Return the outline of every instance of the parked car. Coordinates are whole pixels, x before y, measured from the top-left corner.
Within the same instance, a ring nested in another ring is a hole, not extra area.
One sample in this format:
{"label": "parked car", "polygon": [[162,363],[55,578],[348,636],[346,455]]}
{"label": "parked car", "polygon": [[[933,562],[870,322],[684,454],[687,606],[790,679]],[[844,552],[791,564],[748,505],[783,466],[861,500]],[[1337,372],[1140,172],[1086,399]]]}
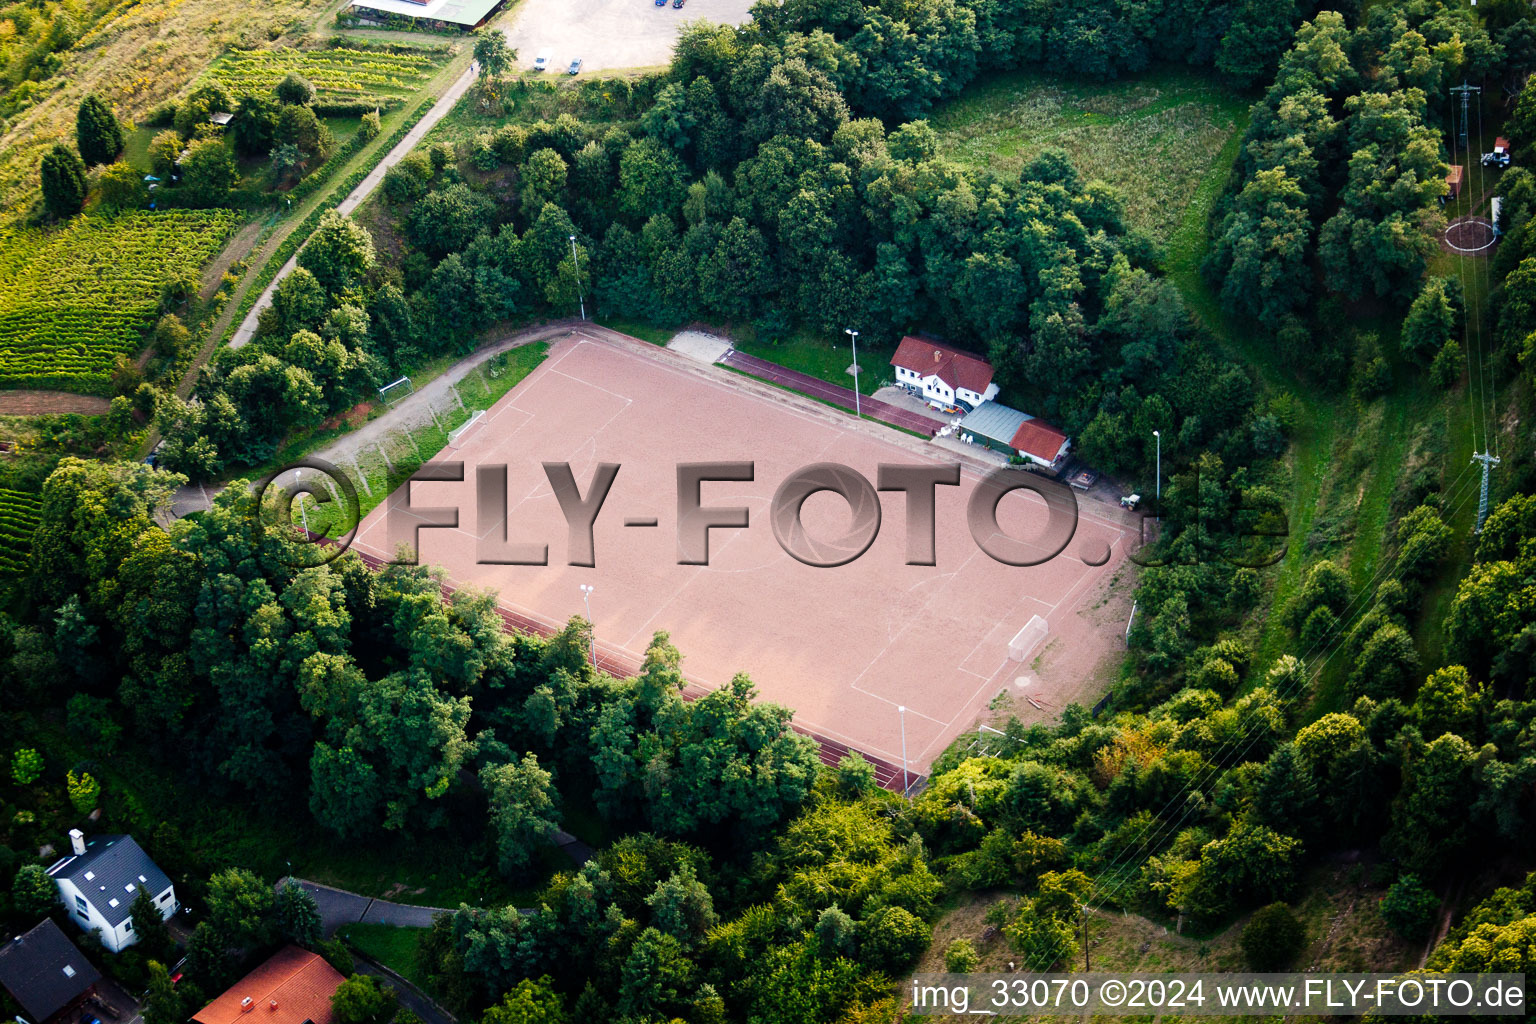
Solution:
{"label": "parked car", "polygon": [[665,7],[667,0],[655,0],[655,6],[660,6]]}
{"label": "parked car", "polygon": [[538,53],[534,61],[533,70],[537,72],[541,72],[547,70],[551,64],[552,55],[551,51],[545,50]]}
{"label": "parked car", "polygon": [[673,8],[678,9],[682,8],[684,6],[685,0],[673,0],[672,4]]}
{"label": "parked car", "polygon": [[577,58],[572,60],[568,68],[567,74],[572,76],[576,75],[580,72],[583,62],[582,58]]}

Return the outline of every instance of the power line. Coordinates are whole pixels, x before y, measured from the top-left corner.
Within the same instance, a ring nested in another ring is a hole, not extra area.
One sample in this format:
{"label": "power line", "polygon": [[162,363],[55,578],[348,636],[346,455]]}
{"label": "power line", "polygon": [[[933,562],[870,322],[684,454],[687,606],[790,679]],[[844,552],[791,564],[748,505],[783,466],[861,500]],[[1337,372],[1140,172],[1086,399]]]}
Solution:
{"label": "power line", "polygon": [[[1473,395],[1472,342],[1470,330],[1471,307],[1467,300],[1466,290],[1463,286],[1463,344],[1467,375],[1467,396],[1469,408],[1469,426],[1472,436],[1472,449],[1474,453],[1478,450],[1477,440],[1478,424],[1478,407]],[[1458,156],[1455,111],[1454,105],[1449,112],[1451,123],[1450,135],[1453,167],[1461,168]],[[1455,252],[1460,270],[1459,279],[1464,284],[1468,278],[1466,270],[1466,257],[1461,247],[1449,242],[1449,225],[1447,231],[1447,241]],[[1465,118],[1463,118],[1463,131],[1465,131]]]}

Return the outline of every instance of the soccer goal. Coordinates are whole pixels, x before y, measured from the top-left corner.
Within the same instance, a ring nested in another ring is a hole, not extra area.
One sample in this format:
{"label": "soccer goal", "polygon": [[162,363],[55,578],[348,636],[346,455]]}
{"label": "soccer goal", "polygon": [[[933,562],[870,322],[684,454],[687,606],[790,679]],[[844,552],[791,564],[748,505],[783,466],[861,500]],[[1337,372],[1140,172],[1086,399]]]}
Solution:
{"label": "soccer goal", "polygon": [[460,447],[465,436],[469,434],[473,429],[482,422],[485,414],[484,410],[478,410],[463,424],[449,433],[447,447],[452,450]]}
{"label": "soccer goal", "polygon": [[378,389],[381,400],[388,404],[392,404],[399,399],[414,393],[414,385],[409,377],[403,377]]}
{"label": "soccer goal", "polygon": [[1012,660],[1021,662],[1027,659],[1048,633],[1048,622],[1042,617],[1036,614],[1015,636],[1009,645],[1009,656]]}

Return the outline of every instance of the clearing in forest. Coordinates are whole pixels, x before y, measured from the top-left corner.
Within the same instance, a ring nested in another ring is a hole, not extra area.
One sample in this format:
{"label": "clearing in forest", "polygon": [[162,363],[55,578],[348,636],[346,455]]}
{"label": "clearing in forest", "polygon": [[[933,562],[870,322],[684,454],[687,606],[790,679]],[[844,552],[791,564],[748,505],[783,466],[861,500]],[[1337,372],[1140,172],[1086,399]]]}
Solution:
{"label": "clearing in forest", "polygon": [[1013,176],[1047,147],[1064,149],[1085,178],[1104,180],[1124,195],[1129,224],[1166,245],[1204,178],[1210,174],[1223,147],[1240,125],[1246,102],[1207,76],[1172,68],[1106,83],[1078,82],[1030,71],[988,76],[966,89],[959,98],[938,108],[928,120],[940,135],[940,154],[963,165]]}

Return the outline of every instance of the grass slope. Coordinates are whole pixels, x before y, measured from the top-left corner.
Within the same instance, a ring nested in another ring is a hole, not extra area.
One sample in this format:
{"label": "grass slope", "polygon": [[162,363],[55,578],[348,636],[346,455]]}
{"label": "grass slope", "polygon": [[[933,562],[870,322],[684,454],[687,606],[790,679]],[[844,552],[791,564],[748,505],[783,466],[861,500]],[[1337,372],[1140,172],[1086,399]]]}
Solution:
{"label": "grass slope", "polygon": [[1032,71],[992,75],[967,88],[960,98],[938,109],[928,120],[940,135],[940,153],[960,164],[1012,176],[1047,147],[1063,148],[1085,177],[1100,179],[1118,188],[1126,199],[1128,223],[1166,245],[1181,226],[1215,159],[1230,145],[1246,116],[1247,102],[1206,76],[1184,68],[1166,68],[1108,83],[1081,82]]}

